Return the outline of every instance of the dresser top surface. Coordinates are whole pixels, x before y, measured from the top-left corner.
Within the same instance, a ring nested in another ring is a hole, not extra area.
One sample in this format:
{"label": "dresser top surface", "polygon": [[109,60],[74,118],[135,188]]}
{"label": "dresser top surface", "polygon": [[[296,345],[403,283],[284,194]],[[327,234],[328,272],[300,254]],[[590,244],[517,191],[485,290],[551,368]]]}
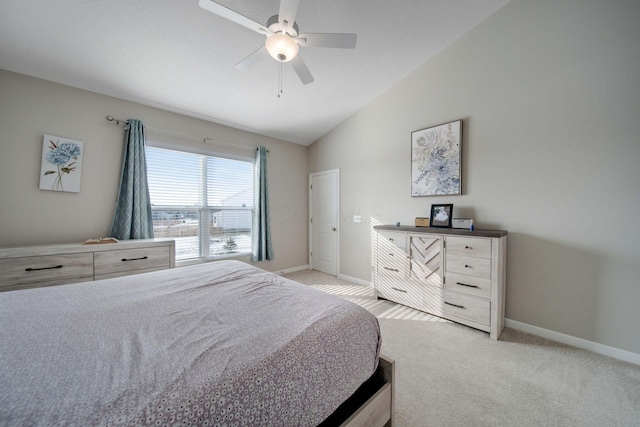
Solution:
{"label": "dresser top surface", "polygon": [[379,230],[400,231],[421,233],[438,234],[472,236],[478,237],[499,238],[507,235],[509,233],[504,230],[483,230],[477,229],[473,231],[462,229],[449,228],[429,227],[404,226],[402,225],[398,226],[394,225],[378,225],[373,228]]}
{"label": "dresser top surface", "polygon": [[67,243],[40,245],[34,245],[18,247],[0,247],[0,258],[17,258],[21,257],[81,253],[88,252],[97,252],[124,249],[131,249],[139,247],[166,246],[174,246],[176,242],[172,239],[132,239],[130,240],[122,240],[116,243],[93,244],[71,243]]}

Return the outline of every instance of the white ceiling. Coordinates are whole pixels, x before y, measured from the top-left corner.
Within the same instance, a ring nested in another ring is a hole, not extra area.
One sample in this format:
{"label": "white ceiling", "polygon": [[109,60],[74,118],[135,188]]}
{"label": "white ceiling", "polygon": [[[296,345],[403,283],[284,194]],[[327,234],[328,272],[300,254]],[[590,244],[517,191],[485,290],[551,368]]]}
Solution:
{"label": "white ceiling", "polygon": [[[283,96],[277,98],[278,63],[268,57],[247,71],[238,71],[234,65],[264,44],[264,36],[206,11],[198,6],[198,0],[0,0],[0,68],[187,115],[303,145],[311,144],[437,53],[506,4],[507,0],[300,0],[296,21],[302,33],[332,32],[358,34],[356,49],[301,48],[300,53],[316,80],[304,86],[287,63],[283,68]],[[279,0],[218,0],[221,4],[261,23],[278,13]],[[117,117],[118,111],[108,112]]]}

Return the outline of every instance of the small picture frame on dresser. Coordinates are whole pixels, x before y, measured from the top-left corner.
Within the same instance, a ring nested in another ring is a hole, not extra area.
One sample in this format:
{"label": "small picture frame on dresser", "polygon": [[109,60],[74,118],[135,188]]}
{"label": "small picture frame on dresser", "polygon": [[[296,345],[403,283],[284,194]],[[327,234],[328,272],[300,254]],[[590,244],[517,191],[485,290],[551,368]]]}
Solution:
{"label": "small picture frame on dresser", "polygon": [[432,204],[431,207],[430,223],[429,227],[444,228],[452,228],[452,222],[453,204]]}

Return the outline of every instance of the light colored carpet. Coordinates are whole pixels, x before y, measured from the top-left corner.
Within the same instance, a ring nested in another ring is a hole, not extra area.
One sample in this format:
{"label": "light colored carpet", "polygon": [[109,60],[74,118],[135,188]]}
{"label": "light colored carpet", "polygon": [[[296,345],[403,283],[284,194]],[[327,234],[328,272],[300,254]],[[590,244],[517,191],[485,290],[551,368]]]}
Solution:
{"label": "light colored carpet", "polygon": [[397,427],[424,426],[640,426],[640,366],[631,364],[506,328],[498,342],[490,340],[488,334],[387,301],[374,299],[372,288],[347,282],[316,271],[306,270],[285,275],[285,277],[352,301],[366,308],[378,317],[382,335],[382,353],[396,360],[396,423]]}

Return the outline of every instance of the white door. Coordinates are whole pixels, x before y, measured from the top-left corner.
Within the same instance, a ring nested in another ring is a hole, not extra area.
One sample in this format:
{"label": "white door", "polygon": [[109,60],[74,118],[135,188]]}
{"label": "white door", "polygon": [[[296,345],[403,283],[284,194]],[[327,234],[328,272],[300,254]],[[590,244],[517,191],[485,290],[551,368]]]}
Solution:
{"label": "white door", "polygon": [[338,269],[339,258],[339,169],[329,171],[310,174],[310,265],[312,269],[338,276]]}

